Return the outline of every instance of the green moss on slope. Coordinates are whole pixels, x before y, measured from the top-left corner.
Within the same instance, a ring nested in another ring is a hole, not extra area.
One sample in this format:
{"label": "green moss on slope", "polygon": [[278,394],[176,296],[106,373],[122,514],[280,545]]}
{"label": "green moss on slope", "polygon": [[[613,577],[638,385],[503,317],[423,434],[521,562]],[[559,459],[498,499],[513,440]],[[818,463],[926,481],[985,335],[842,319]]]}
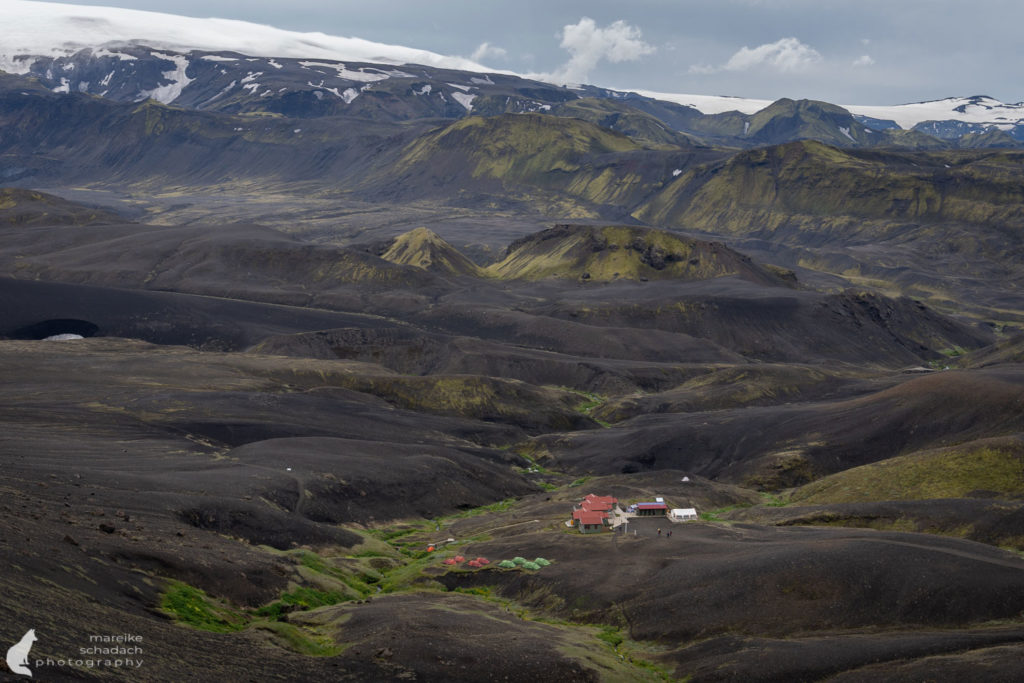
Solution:
{"label": "green moss on slope", "polygon": [[420,227],[397,237],[381,256],[385,260],[395,264],[412,266],[441,273],[479,276],[483,275],[482,269],[475,264],[435,233],[424,227]]}
{"label": "green moss on slope", "polygon": [[698,169],[682,175],[634,212],[634,216],[649,223],[702,229],[725,234],[767,234],[785,231],[819,241],[826,235],[845,240],[861,237],[877,239],[892,236],[911,223],[955,222],[965,224],[999,224],[1024,226],[1024,184],[1020,176],[1024,155],[1012,152],[970,153],[952,152],[927,154],[847,152],[817,142],[803,141],[739,153],[719,167]]}
{"label": "green moss on slope", "polygon": [[959,446],[910,454],[855,468],[829,476],[804,486],[793,493],[791,502],[805,504],[970,497],[975,492],[1015,496],[1024,495],[1024,443],[1015,438],[985,440]]}
{"label": "green moss on slope", "polygon": [[663,231],[623,226],[607,226],[603,227],[562,225],[527,237],[510,245],[505,259],[489,267],[486,272],[499,278],[534,280],[549,278],[563,278],[596,281],[609,281],[619,279],[674,279],[697,280],[732,275],[738,275],[759,281],[781,283],[777,277],[752,263],[745,257],[720,244],[688,239]]}

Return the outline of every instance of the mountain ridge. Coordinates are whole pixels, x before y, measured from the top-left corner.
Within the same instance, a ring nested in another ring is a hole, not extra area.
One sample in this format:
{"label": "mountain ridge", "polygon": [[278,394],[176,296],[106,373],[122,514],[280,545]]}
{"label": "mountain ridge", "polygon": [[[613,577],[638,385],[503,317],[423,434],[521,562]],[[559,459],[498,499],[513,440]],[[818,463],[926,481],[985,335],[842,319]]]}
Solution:
{"label": "mountain ridge", "polygon": [[[322,116],[342,113],[403,119],[412,116],[462,117],[473,113],[546,112],[569,100],[591,97],[621,102],[655,116],[678,133],[700,135],[700,127],[689,129],[680,122],[705,118],[759,125],[755,115],[772,106],[772,101],[639,91],[618,91],[587,85],[568,87],[428,51],[315,33],[303,34],[233,20],[201,19],[134,10],[13,0],[4,9],[11,30],[0,38],[0,68],[12,74],[34,75],[56,92],[83,92],[130,101],[151,97],[165,103],[230,111],[269,111],[292,116]],[[840,144],[876,144],[855,134],[865,128],[880,133],[893,127],[922,132],[950,140],[996,128],[1009,136],[985,143],[1004,145],[1024,143],[1024,103],[1006,104],[984,95],[892,106],[838,105],[856,120],[844,136],[833,125],[823,140]],[[735,144],[744,144],[745,132],[730,136]],[[681,105],[688,113],[670,110]],[[895,138],[883,144],[901,144]]]}

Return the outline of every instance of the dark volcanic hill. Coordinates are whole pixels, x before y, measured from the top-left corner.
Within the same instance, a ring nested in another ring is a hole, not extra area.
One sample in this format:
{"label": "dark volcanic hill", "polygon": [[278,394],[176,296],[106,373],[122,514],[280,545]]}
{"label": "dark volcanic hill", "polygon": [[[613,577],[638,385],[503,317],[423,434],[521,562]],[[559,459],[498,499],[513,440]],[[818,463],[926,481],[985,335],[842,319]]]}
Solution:
{"label": "dark volcanic hill", "polygon": [[54,195],[12,188],[0,188],[0,225],[9,226],[32,225],[80,225],[98,223],[122,222],[123,218],[114,213],[68,201]]}

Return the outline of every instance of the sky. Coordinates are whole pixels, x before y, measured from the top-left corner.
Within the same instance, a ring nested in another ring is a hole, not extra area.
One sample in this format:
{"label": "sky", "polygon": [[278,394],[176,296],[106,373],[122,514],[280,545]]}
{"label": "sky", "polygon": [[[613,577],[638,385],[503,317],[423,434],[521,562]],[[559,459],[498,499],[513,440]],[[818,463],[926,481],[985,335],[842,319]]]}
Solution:
{"label": "sky", "polygon": [[988,95],[1007,103],[1024,102],[1024,79],[1020,75],[1020,57],[1024,52],[1024,3],[1016,0],[793,0],[523,0],[508,2],[493,0],[280,0],[271,3],[260,0],[63,0],[68,4],[103,5],[203,17],[239,19],[296,31],[324,33],[401,45],[469,58],[493,68],[568,83],[586,83],[617,89],[734,96],[773,100],[782,97],[816,99],[840,104],[889,105],[959,96]]}

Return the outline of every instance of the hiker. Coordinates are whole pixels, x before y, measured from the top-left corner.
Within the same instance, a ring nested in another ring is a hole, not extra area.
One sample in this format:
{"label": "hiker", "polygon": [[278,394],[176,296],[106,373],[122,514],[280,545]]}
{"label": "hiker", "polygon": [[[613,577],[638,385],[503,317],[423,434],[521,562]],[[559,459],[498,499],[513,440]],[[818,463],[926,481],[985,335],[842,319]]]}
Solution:
{"label": "hiker", "polygon": [[662,531],[661,528],[658,528],[657,530],[657,534],[660,536]]}

